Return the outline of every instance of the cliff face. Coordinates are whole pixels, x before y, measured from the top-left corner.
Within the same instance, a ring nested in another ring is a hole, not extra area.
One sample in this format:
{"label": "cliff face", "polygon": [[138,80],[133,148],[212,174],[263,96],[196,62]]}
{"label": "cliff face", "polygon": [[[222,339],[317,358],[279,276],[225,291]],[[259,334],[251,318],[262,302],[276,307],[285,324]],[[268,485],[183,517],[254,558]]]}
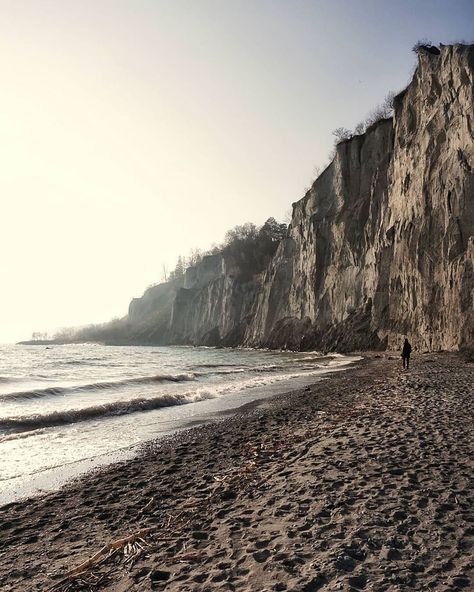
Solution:
{"label": "cliff face", "polygon": [[385,280],[380,263],[378,244],[388,200],[387,190],[389,169],[393,146],[393,131],[391,121],[382,121],[367,133],[339,145],[333,162],[316,181],[306,196],[294,206],[289,236],[281,246],[264,279],[254,321],[247,335],[248,342],[261,342],[270,346],[344,348],[381,346],[377,334],[368,334],[372,308],[379,310],[381,303],[374,307],[374,298],[384,291]]}
{"label": "cliff face", "polygon": [[205,257],[195,272],[187,270],[185,287],[179,291],[174,302],[170,323],[173,333],[173,342],[178,343],[199,343],[205,345],[238,345],[243,342],[245,321],[251,318],[252,308],[258,294],[258,275],[247,278],[229,256],[221,255]]}
{"label": "cliff face", "polygon": [[474,342],[474,95],[474,46],[442,46],[439,52],[420,49],[418,67],[408,88],[396,98],[393,119],[379,121],[363,134],[338,145],[335,158],[302,199],[293,205],[293,216],[289,231],[266,269],[249,277],[224,254],[205,258],[198,267],[188,270],[183,287],[172,287],[164,305],[147,308],[149,303],[137,298],[131,305],[129,319],[136,326],[146,326],[158,309],[168,311],[159,342],[337,349],[397,347],[405,335],[420,349],[454,349]]}
{"label": "cliff face", "polygon": [[394,149],[389,178],[389,201],[382,220],[383,227],[394,234],[388,243],[390,258],[386,310],[381,319],[381,329],[391,345],[403,333],[411,334],[414,342],[427,349],[440,348],[450,349],[473,342],[474,318],[473,314],[474,282],[473,271],[474,251],[474,46],[441,47],[439,56],[424,51],[420,55],[420,65],[404,96],[397,102],[394,121]]}
{"label": "cliff face", "polygon": [[260,274],[249,274],[228,252],[215,255],[207,256],[197,266],[187,269],[183,282],[176,282],[172,285],[165,283],[149,289],[142,298],[134,299],[129,308],[127,340],[137,342],[144,341],[143,336],[147,336],[146,342],[162,344],[189,344],[237,346],[243,343],[245,336],[245,326],[253,319],[252,311],[256,302],[260,286]]}

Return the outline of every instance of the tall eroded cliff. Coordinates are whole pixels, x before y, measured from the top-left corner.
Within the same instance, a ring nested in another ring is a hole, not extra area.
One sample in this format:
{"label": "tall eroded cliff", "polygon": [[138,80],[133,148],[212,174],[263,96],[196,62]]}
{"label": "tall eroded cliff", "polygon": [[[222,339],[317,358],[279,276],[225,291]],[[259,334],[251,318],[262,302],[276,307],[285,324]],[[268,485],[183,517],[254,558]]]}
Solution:
{"label": "tall eroded cliff", "polygon": [[[148,331],[153,342],[334,349],[389,348],[398,346],[405,335],[420,349],[454,349],[474,343],[474,96],[474,46],[458,45],[419,49],[419,63],[409,87],[395,98],[394,118],[378,121],[365,132],[339,144],[334,159],[302,199],[293,205],[293,217],[286,236],[265,268],[249,273],[225,252],[205,259],[200,265],[187,271],[184,285],[154,289],[167,297],[150,308],[147,295],[131,304],[129,319],[129,336]],[[160,323],[153,328],[153,318],[160,316]]]}

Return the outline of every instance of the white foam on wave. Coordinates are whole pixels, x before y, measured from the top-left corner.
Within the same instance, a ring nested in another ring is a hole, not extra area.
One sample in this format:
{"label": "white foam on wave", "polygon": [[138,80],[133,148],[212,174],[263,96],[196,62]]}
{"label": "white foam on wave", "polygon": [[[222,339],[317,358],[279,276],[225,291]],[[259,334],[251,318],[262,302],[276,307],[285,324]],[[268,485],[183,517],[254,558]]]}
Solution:
{"label": "white foam on wave", "polygon": [[163,408],[178,405],[193,403],[214,396],[211,392],[191,392],[189,393],[173,393],[150,398],[143,397],[130,400],[122,400],[104,404],[77,409],[72,409],[65,411],[58,411],[46,414],[38,414],[23,416],[7,417],[0,419],[0,429],[9,432],[26,432],[35,430],[39,428],[59,426],[112,415],[117,416]]}

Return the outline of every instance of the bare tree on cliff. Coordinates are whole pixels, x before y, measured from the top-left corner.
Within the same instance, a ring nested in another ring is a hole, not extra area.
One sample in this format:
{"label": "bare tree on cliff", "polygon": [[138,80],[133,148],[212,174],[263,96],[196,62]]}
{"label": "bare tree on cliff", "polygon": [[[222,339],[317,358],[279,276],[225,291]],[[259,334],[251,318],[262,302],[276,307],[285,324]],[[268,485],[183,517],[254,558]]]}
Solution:
{"label": "bare tree on cliff", "polygon": [[339,144],[339,143],[349,139],[353,136],[352,131],[348,129],[343,127],[340,127],[335,129],[332,133],[333,136],[335,136],[335,144]]}

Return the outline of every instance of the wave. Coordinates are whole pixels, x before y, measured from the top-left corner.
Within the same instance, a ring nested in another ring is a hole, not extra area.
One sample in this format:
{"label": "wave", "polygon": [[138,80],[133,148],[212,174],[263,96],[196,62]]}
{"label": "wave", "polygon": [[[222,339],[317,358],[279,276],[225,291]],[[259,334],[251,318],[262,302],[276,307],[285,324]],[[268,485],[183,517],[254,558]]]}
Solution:
{"label": "wave", "polygon": [[[122,400],[79,409],[71,409],[64,411],[57,411],[46,414],[37,414],[13,417],[0,418],[0,432],[4,432],[0,438],[0,442],[18,437],[27,432],[32,433],[42,429],[112,416],[117,416],[191,403],[222,396],[256,387],[268,386],[278,381],[299,378],[307,373],[298,373],[288,374],[270,374],[266,375],[259,373],[236,383],[227,383],[215,386],[211,388],[205,387],[195,391],[165,394],[152,398],[137,398],[130,400]],[[321,371],[315,370],[316,375]],[[110,383],[99,383],[103,385]]]}
{"label": "wave", "polygon": [[[255,387],[267,387],[277,382],[284,381],[291,381],[297,379],[323,377],[329,373],[336,372],[343,370],[344,366],[358,360],[361,356],[354,356],[337,360],[332,368],[327,365],[313,365],[311,371],[276,374],[258,374],[237,382],[228,382],[224,384],[203,386],[198,390],[176,393],[162,394],[156,397],[144,398],[144,397],[118,401],[88,407],[81,409],[72,409],[41,414],[35,414],[0,418],[0,442],[27,437],[44,431],[52,427],[63,426],[85,421],[154,410],[162,408],[188,404],[227,395],[237,392],[242,392]],[[154,377],[144,377],[130,380],[151,380],[159,381],[166,380],[169,376],[162,375]],[[194,380],[194,374],[171,376],[175,380]],[[98,383],[103,385],[116,383]]]}
{"label": "wave", "polygon": [[[0,435],[0,443],[8,442],[8,441],[28,438],[28,437],[41,434],[45,432],[45,428],[40,428],[27,431],[10,433],[6,435]],[[5,479],[0,479],[1,481]]]}
{"label": "wave", "polygon": [[5,384],[10,383],[17,382],[21,381],[21,379],[16,377],[0,376],[0,384]]}
{"label": "wave", "polygon": [[62,361],[61,363],[65,365],[95,365],[90,362],[103,361],[105,360],[102,358],[96,357],[94,358],[88,358],[69,360]]}
{"label": "wave", "polygon": [[329,355],[325,355],[319,354],[318,355],[306,356],[299,357],[297,358],[297,362],[310,361],[315,363],[319,363],[322,361],[328,361],[332,360],[335,356],[333,354]]}
{"label": "wave", "polygon": [[216,363],[206,363],[204,364],[197,364],[193,366],[196,368],[207,368],[207,369],[232,367],[241,366],[241,364],[234,364],[226,363],[222,364]]}
{"label": "wave", "polygon": [[99,382],[82,385],[63,387],[61,386],[30,390],[21,392],[16,392],[0,395],[0,401],[15,401],[28,400],[46,397],[55,396],[92,391],[99,391],[109,389],[117,389],[132,385],[143,384],[149,384],[167,382],[183,382],[195,380],[198,375],[196,372],[191,374],[181,374],[175,375],[169,374],[141,377],[136,377],[118,381]]}
{"label": "wave", "polygon": [[263,365],[249,368],[249,371],[252,372],[256,373],[271,372],[288,369],[293,367],[296,365],[287,366],[281,365],[272,364],[268,365]]}
{"label": "wave", "polygon": [[35,415],[4,418],[0,419],[0,430],[6,433],[0,441],[14,438],[11,432],[29,432],[43,428],[66,425],[108,416],[117,416],[192,403],[215,397],[211,392],[202,392],[200,393],[177,393],[151,398],[138,398],[126,401],[118,401],[111,403],[79,409],[75,409],[67,411],[59,411],[44,415]]}

